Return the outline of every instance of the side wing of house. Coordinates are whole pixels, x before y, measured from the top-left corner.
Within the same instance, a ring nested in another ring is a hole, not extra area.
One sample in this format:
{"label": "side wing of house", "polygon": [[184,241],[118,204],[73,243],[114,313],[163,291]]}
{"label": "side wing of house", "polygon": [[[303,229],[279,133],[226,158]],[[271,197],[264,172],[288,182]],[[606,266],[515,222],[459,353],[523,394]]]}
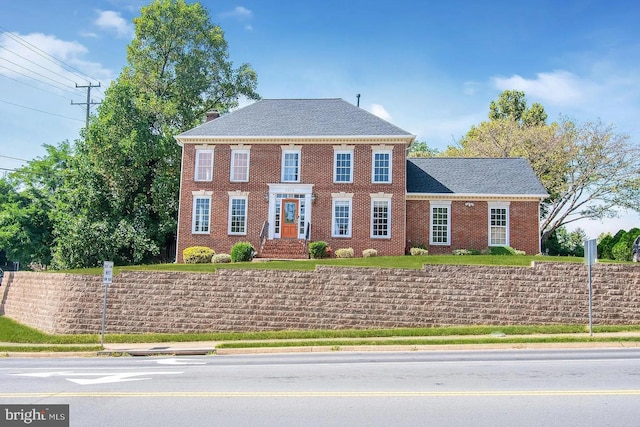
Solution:
{"label": "side wing of house", "polygon": [[540,234],[539,230],[540,202],[548,195],[526,160],[513,158],[498,159],[426,158],[422,159],[407,159],[407,247],[424,245],[433,254],[449,254],[456,249],[469,249],[482,250],[494,246],[509,246],[530,254],[540,253]]}
{"label": "side wing of house", "polygon": [[405,245],[406,146],[413,140],[413,136],[342,100],[263,100],[177,136],[183,148],[177,254],[178,261],[182,262],[182,251],[189,246],[207,246],[219,253],[229,253],[233,245],[240,241],[250,241],[260,256],[266,246],[305,247],[309,241],[325,241],[334,249],[352,247],[357,257],[364,249],[373,248],[381,255],[403,254]]}

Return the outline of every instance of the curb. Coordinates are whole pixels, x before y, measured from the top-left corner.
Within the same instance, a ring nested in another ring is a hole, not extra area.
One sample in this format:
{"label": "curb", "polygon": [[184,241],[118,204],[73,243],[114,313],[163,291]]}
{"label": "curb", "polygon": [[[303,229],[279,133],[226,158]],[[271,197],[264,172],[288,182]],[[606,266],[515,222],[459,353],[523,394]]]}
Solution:
{"label": "curb", "polygon": [[103,350],[97,352],[97,356],[108,356],[112,357],[124,355],[133,356],[187,356],[200,355],[198,356],[216,354],[216,348],[194,349],[174,349],[168,348],[166,349],[133,350]]}

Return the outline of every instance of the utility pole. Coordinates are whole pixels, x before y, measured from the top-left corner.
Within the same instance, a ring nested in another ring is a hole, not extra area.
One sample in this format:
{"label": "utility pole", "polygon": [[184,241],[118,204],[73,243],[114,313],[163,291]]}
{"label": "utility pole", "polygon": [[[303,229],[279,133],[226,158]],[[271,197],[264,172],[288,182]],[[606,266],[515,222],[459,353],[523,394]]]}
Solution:
{"label": "utility pole", "polygon": [[71,100],[71,105],[86,105],[86,129],[88,129],[89,118],[90,112],[90,107],[93,105],[98,105],[102,102],[96,102],[92,101],[90,96],[91,88],[96,87],[100,87],[100,81],[97,85],[93,85],[90,83],[87,85],[78,85],[76,82],[76,88],[87,88],[87,98],[86,102],[81,102],[75,103]]}

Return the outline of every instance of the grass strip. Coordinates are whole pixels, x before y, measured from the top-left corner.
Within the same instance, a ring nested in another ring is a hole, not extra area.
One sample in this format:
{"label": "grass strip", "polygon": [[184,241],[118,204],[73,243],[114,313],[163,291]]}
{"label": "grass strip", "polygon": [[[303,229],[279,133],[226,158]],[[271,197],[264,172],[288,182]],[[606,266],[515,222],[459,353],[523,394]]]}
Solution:
{"label": "grass strip", "polygon": [[86,346],[29,346],[17,345],[15,346],[0,346],[0,354],[8,352],[26,352],[30,353],[49,352],[89,352],[100,351],[104,349],[100,345]]}
{"label": "grass strip", "polygon": [[351,346],[388,346],[392,345],[413,346],[427,346],[469,344],[522,344],[545,343],[573,343],[596,342],[640,342],[640,337],[580,337],[570,336],[562,337],[554,336],[552,337],[517,337],[511,338],[507,337],[501,338],[497,337],[471,338],[424,339],[380,340],[333,340],[291,341],[236,342],[221,343],[216,346],[217,349],[275,348],[296,347],[328,347],[336,349],[340,347]]}
{"label": "grass strip", "polygon": [[[105,343],[154,343],[177,342],[219,341],[272,340],[329,339],[416,337],[457,336],[455,335],[474,336],[497,334],[512,335],[576,334],[589,332],[586,325],[529,325],[525,326],[482,325],[478,326],[464,326],[413,328],[349,330],[298,330],[247,332],[187,333],[167,334],[150,333],[140,334],[105,334]],[[101,336],[93,334],[51,335],[21,324],[4,316],[0,316],[0,342],[7,343],[34,344],[98,344]],[[617,332],[640,332],[640,325],[604,325],[594,327],[594,333]]]}
{"label": "grass strip", "polygon": [[[422,269],[424,265],[435,265],[439,264],[526,267],[530,266],[532,261],[539,262],[559,262],[582,263],[585,259],[577,257],[553,257],[537,255],[440,255],[408,256],[385,256],[364,258],[328,259],[293,260],[278,260],[259,262],[243,262],[224,264],[179,264],[173,263],[130,266],[114,266],[114,276],[123,271],[160,271],[179,272],[212,273],[219,269],[251,269],[274,270],[313,270],[319,265],[350,267],[398,268],[407,269]],[[95,268],[53,271],[49,272],[95,275],[102,275],[104,270],[100,267]]]}

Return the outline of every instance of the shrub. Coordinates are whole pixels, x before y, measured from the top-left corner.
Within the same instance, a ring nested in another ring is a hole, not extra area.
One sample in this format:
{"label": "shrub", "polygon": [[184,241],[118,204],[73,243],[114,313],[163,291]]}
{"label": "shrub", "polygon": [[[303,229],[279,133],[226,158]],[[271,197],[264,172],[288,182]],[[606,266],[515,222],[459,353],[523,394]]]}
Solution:
{"label": "shrub", "polygon": [[335,251],[335,254],[337,258],[353,258],[354,256],[354,252],[353,248],[340,248]]}
{"label": "shrub", "polygon": [[614,259],[618,261],[632,261],[633,254],[632,251],[633,247],[633,243],[637,237],[640,233],[640,229],[636,228],[633,228],[624,234],[618,233],[615,235],[621,234],[620,238],[613,246],[611,250]]}
{"label": "shrub", "polygon": [[189,264],[193,264],[210,263],[215,252],[214,250],[208,247],[200,246],[195,246],[183,249],[183,259],[184,263]]}
{"label": "shrub", "polygon": [[362,254],[363,258],[374,257],[378,256],[377,255],[377,250],[373,249],[365,249]]}
{"label": "shrub", "polygon": [[216,264],[217,263],[230,263],[231,261],[231,257],[229,254],[219,253],[221,254],[217,254],[213,255],[212,259],[212,263]]}
{"label": "shrub", "polygon": [[310,256],[313,259],[327,258],[327,243],[323,241],[314,241],[309,243],[308,248]]}
{"label": "shrub", "polygon": [[232,262],[247,262],[252,260],[255,253],[254,247],[248,242],[239,242],[234,244],[231,250],[231,254],[230,254]]}
{"label": "shrub", "polygon": [[525,255],[524,251],[517,250],[511,247],[507,246],[493,246],[495,247],[490,247],[490,255]]}
{"label": "shrub", "polygon": [[421,256],[428,255],[428,250],[420,247],[412,247],[410,250],[410,254],[413,256]]}
{"label": "shrub", "polygon": [[479,255],[480,253],[480,251],[476,249],[456,249],[452,251],[453,256],[454,255]]}

